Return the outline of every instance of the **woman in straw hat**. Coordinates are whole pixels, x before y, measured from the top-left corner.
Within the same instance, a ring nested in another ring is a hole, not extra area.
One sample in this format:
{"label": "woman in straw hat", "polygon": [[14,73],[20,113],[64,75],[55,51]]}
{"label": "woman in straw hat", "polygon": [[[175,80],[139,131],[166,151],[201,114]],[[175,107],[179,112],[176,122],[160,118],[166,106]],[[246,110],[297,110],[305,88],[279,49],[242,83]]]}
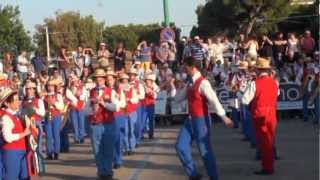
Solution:
{"label": "woman in straw hat", "polygon": [[49,80],[47,84],[47,94],[44,98],[45,105],[47,112],[45,119],[46,144],[47,146],[47,159],[49,160],[53,160],[53,159],[57,160],[59,158],[60,148],[61,147],[60,143],[60,139],[61,117],[61,112],[63,111],[64,105],[63,97],[58,92],[57,86],[61,83],[60,82],[56,80]]}
{"label": "woman in straw hat", "polygon": [[4,139],[4,143],[1,147],[2,151],[4,174],[1,179],[9,180],[24,179],[29,179],[28,171],[27,167],[26,154],[27,142],[26,138],[31,132],[30,127],[24,127],[23,123],[16,114],[19,111],[20,103],[19,97],[17,92],[10,89],[6,89],[0,93],[0,104],[1,108],[4,108],[3,113],[1,117],[2,137]]}
{"label": "woman in straw hat", "polygon": [[143,125],[142,131],[143,133],[144,129],[148,129],[148,131],[149,139],[153,139],[154,135],[154,129],[155,125],[154,118],[154,111],[156,98],[159,91],[159,89],[157,85],[155,83],[156,78],[155,74],[149,73],[150,74],[146,74],[144,79],[145,81],[145,98],[143,102],[143,104],[145,108],[144,124]]}
{"label": "woman in straw hat", "polygon": [[137,121],[137,104],[139,100],[138,97],[137,93],[137,89],[129,85],[129,75],[122,73],[119,78],[120,80],[120,89],[124,92],[126,99],[126,106],[125,110],[126,114],[126,122],[125,146],[125,150],[128,155],[132,154],[136,146],[136,137],[134,131],[135,133],[135,124]]}
{"label": "woman in straw hat", "polygon": [[93,75],[96,83],[96,87],[90,91],[90,110],[88,118],[89,119],[91,135],[91,141],[95,159],[97,168],[97,173],[100,179],[112,179],[113,175],[112,170],[112,166],[114,150],[115,134],[114,112],[119,111],[119,103],[116,97],[116,92],[111,88],[105,86],[105,82],[106,74],[103,69],[97,69]]}
{"label": "woman in straw hat", "polygon": [[42,123],[44,119],[45,113],[45,108],[43,100],[39,97],[36,91],[37,85],[36,87],[36,83],[32,82],[28,82],[27,84],[26,82],[25,89],[26,93],[23,99],[22,104],[22,110],[23,114],[28,116],[36,122],[36,126],[38,130],[38,135],[37,140],[38,148],[40,153],[43,153],[42,142],[42,136],[43,130]]}
{"label": "woman in straw hat", "polygon": [[250,103],[253,122],[257,140],[258,148],[261,152],[262,165],[262,169],[260,171],[256,171],[255,174],[260,175],[270,175],[274,173],[274,159],[275,155],[274,150],[274,145],[275,131],[277,124],[276,112],[278,91],[278,87],[276,81],[269,75],[270,69],[270,61],[263,58],[258,58],[256,65],[257,77],[250,85],[244,93],[242,100],[248,104]]}

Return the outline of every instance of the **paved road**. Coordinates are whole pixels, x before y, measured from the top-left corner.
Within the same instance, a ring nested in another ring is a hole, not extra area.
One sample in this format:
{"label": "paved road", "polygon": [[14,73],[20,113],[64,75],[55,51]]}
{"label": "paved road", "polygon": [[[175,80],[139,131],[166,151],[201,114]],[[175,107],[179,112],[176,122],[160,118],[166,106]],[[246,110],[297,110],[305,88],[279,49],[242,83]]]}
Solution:
{"label": "paved road", "polygon": [[[254,160],[254,156],[255,150],[250,148],[248,143],[241,141],[242,137],[240,130],[225,128],[221,123],[217,123],[212,130],[212,134],[213,148],[217,158],[220,176],[220,180],[262,180],[266,179],[279,180],[318,180],[319,168],[318,164],[319,160],[319,146],[318,142],[319,132],[318,127],[311,124],[302,122],[299,120],[287,120],[280,122],[278,127],[277,144],[278,151],[280,152],[281,160],[276,162],[276,173],[271,177],[262,177],[253,175],[252,171],[260,169],[260,163]],[[154,141],[146,140],[133,156],[125,157],[124,165],[121,169],[114,171],[116,179],[123,180],[183,180],[187,179],[174,150],[174,145],[177,134],[179,130],[179,124],[175,126],[157,129],[156,138]],[[46,176],[39,178],[42,180],[56,180],[60,179],[81,180],[96,180],[96,174],[95,166],[91,152],[90,141],[88,140],[84,145],[72,145],[70,154],[61,154],[61,160],[48,162]],[[203,165],[194,146],[194,156],[201,173],[205,174]]]}

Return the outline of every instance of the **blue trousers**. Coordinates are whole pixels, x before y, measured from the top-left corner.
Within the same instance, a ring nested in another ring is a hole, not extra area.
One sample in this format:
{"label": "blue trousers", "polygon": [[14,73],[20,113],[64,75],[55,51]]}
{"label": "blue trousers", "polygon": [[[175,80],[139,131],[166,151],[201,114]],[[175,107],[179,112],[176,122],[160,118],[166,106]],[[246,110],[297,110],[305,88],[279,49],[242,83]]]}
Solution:
{"label": "blue trousers", "polygon": [[303,100],[302,98],[303,102],[303,117],[304,121],[308,121],[309,117],[308,100],[309,102],[309,92],[308,94],[307,90],[303,96]]}
{"label": "blue trousers", "polygon": [[114,164],[121,165],[123,164],[123,154],[125,135],[126,117],[125,115],[117,115],[115,118],[115,141],[114,152],[114,156],[113,160]]}
{"label": "blue trousers", "polygon": [[4,173],[3,158],[3,151],[4,150],[0,149],[0,179],[2,180],[4,177]]}
{"label": "blue trousers", "polygon": [[147,126],[149,137],[153,137],[154,135],[155,120],[154,119],[154,112],[155,108],[154,105],[152,106],[147,106],[146,109],[146,114],[145,118],[146,117],[145,121],[146,123],[148,122]]}
{"label": "blue trousers", "polygon": [[135,149],[136,143],[136,137],[134,133],[135,128],[135,124],[137,120],[137,113],[135,112],[129,113],[126,117],[127,120],[126,120],[125,135],[125,143],[126,151],[133,151]]}
{"label": "blue trousers", "polygon": [[47,150],[47,154],[50,155],[54,153],[59,153],[60,151],[60,135],[61,121],[61,117],[60,115],[52,118],[53,119],[49,121],[47,120],[45,125],[46,139]]}
{"label": "blue trousers", "polygon": [[136,138],[136,144],[140,144],[140,141],[142,137],[143,136],[142,131],[144,124],[143,113],[144,115],[144,107],[143,105],[139,105],[137,109],[137,120],[136,120],[134,133]]}
{"label": "blue trousers", "polygon": [[204,162],[205,167],[208,174],[211,180],[218,180],[218,175],[216,161],[212,148],[210,140],[210,135],[211,119],[208,117],[202,117],[198,118],[187,119],[181,129],[177,139],[176,145],[176,149],[178,156],[184,167],[188,176],[191,177],[198,175],[195,164],[192,158],[192,148],[191,146],[194,139],[196,143],[201,156]]}
{"label": "blue trousers", "polygon": [[237,109],[233,107],[231,107],[232,112],[231,110],[231,112],[232,120],[234,124],[234,127],[237,128],[239,127],[239,113],[238,109]]}
{"label": "blue trousers", "polygon": [[42,139],[43,129],[42,123],[41,121],[37,121],[36,124],[36,126],[38,130],[38,135],[37,139],[38,137],[37,141],[38,145],[38,149],[41,154],[43,153]]}
{"label": "blue trousers", "polygon": [[3,150],[3,156],[4,176],[3,180],[27,180],[28,178],[28,173],[26,157],[26,151],[24,150]]}
{"label": "blue trousers", "polygon": [[112,175],[112,168],[114,148],[115,132],[115,126],[114,121],[113,123],[109,123],[94,125],[90,125],[90,131],[92,148],[94,153],[95,163],[96,161],[97,171],[98,175]]}
{"label": "blue trousers", "polygon": [[83,110],[79,110],[79,111],[75,109],[71,109],[70,112],[70,118],[73,124],[74,134],[75,141],[79,142],[79,141],[84,139],[86,135],[85,124],[85,118]]}
{"label": "blue trousers", "polygon": [[315,100],[314,105],[315,117],[316,119],[315,118],[315,123],[319,123],[320,119],[320,97],[318,96]]}
{"label": "blue trousers", "polygon": [[249,106],[247,105],[241,105],[242,122],[243,132],[245,136],[250,142],[252,145],[256,145],[256,137],[255,132],[253,126],[253,121],[251,115],[251,111],[250,113]]}
{"label": "blue trousers", "polygon": [[72,124],[70,119],[70,115],[69,113],[69,117],[66,121],[65,125],[62,129],[60,133],[61,141],[61,152],[68,152],[70,147],[69,136],[68,136],[72,128]]}

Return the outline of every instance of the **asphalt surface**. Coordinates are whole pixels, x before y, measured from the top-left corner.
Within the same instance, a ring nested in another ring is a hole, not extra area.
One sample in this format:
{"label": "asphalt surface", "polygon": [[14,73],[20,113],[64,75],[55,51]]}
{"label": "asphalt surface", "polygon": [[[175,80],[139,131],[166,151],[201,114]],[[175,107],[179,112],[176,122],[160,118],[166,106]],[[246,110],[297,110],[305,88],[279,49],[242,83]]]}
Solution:
{"label": "asphalt surface", "polygon": [[[281,159],[276,162],[275,174],[271,176],[257,176],[252,173],[260,168],[260,162],[255,160],[255,149],[250,148],[249,143],[241,141],[243,137],[240,129],[228,129],[221,123],[216,123],[212,129],[212,142],[218,165],[218,169],[221,180],[262,180],[266,179],[279,180],[319,180],[319,130],[317,125],[314,125],[310,122],[305,123],[297,119],[279,121],[277,132],[276,145]],[[121,169],[114,170],[114,178],[121,180],[185,180],[187,178],[178,158],[177,158],[174,147],[175,141],[181,125],[173,125],[169,127],[157,127],[155,138],[157,139],[151,140],[146,139],[133,156],[125,156],[124,164]],[[71,149],[69,154],[61,154],[60,160],[56,161],[48,161],[46,166],[47,174],[39,179],[43,180],[57,180],[61,179],[80,180],[96,180],[96,170],[91,149],[90,140],[87,138],[85,144],[71,144]],[[193,157],[196,162],[200,172],[204,175],[204,179],[207,179],[205,171],[197,150],[193,143]]]}

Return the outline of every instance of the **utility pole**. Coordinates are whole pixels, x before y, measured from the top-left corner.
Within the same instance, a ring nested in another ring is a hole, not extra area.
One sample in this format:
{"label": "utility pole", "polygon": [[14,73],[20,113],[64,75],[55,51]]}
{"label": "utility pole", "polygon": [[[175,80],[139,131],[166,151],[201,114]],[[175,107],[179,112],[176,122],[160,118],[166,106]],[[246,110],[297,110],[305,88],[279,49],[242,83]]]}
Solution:
{"label": "utility pole", "polygon": [[45,27],[46,35],[46,39],[47,53],[47,61],[50,62],[51,61],[50,56],[50,52],[49,39],[48,26]]}
{"label": "utility pole", "polygon": [[163,4],[164,14],[164,21],[165,27],[169,27],[170,22],[169,11],[169,7],[168,0],[163,0]]}

